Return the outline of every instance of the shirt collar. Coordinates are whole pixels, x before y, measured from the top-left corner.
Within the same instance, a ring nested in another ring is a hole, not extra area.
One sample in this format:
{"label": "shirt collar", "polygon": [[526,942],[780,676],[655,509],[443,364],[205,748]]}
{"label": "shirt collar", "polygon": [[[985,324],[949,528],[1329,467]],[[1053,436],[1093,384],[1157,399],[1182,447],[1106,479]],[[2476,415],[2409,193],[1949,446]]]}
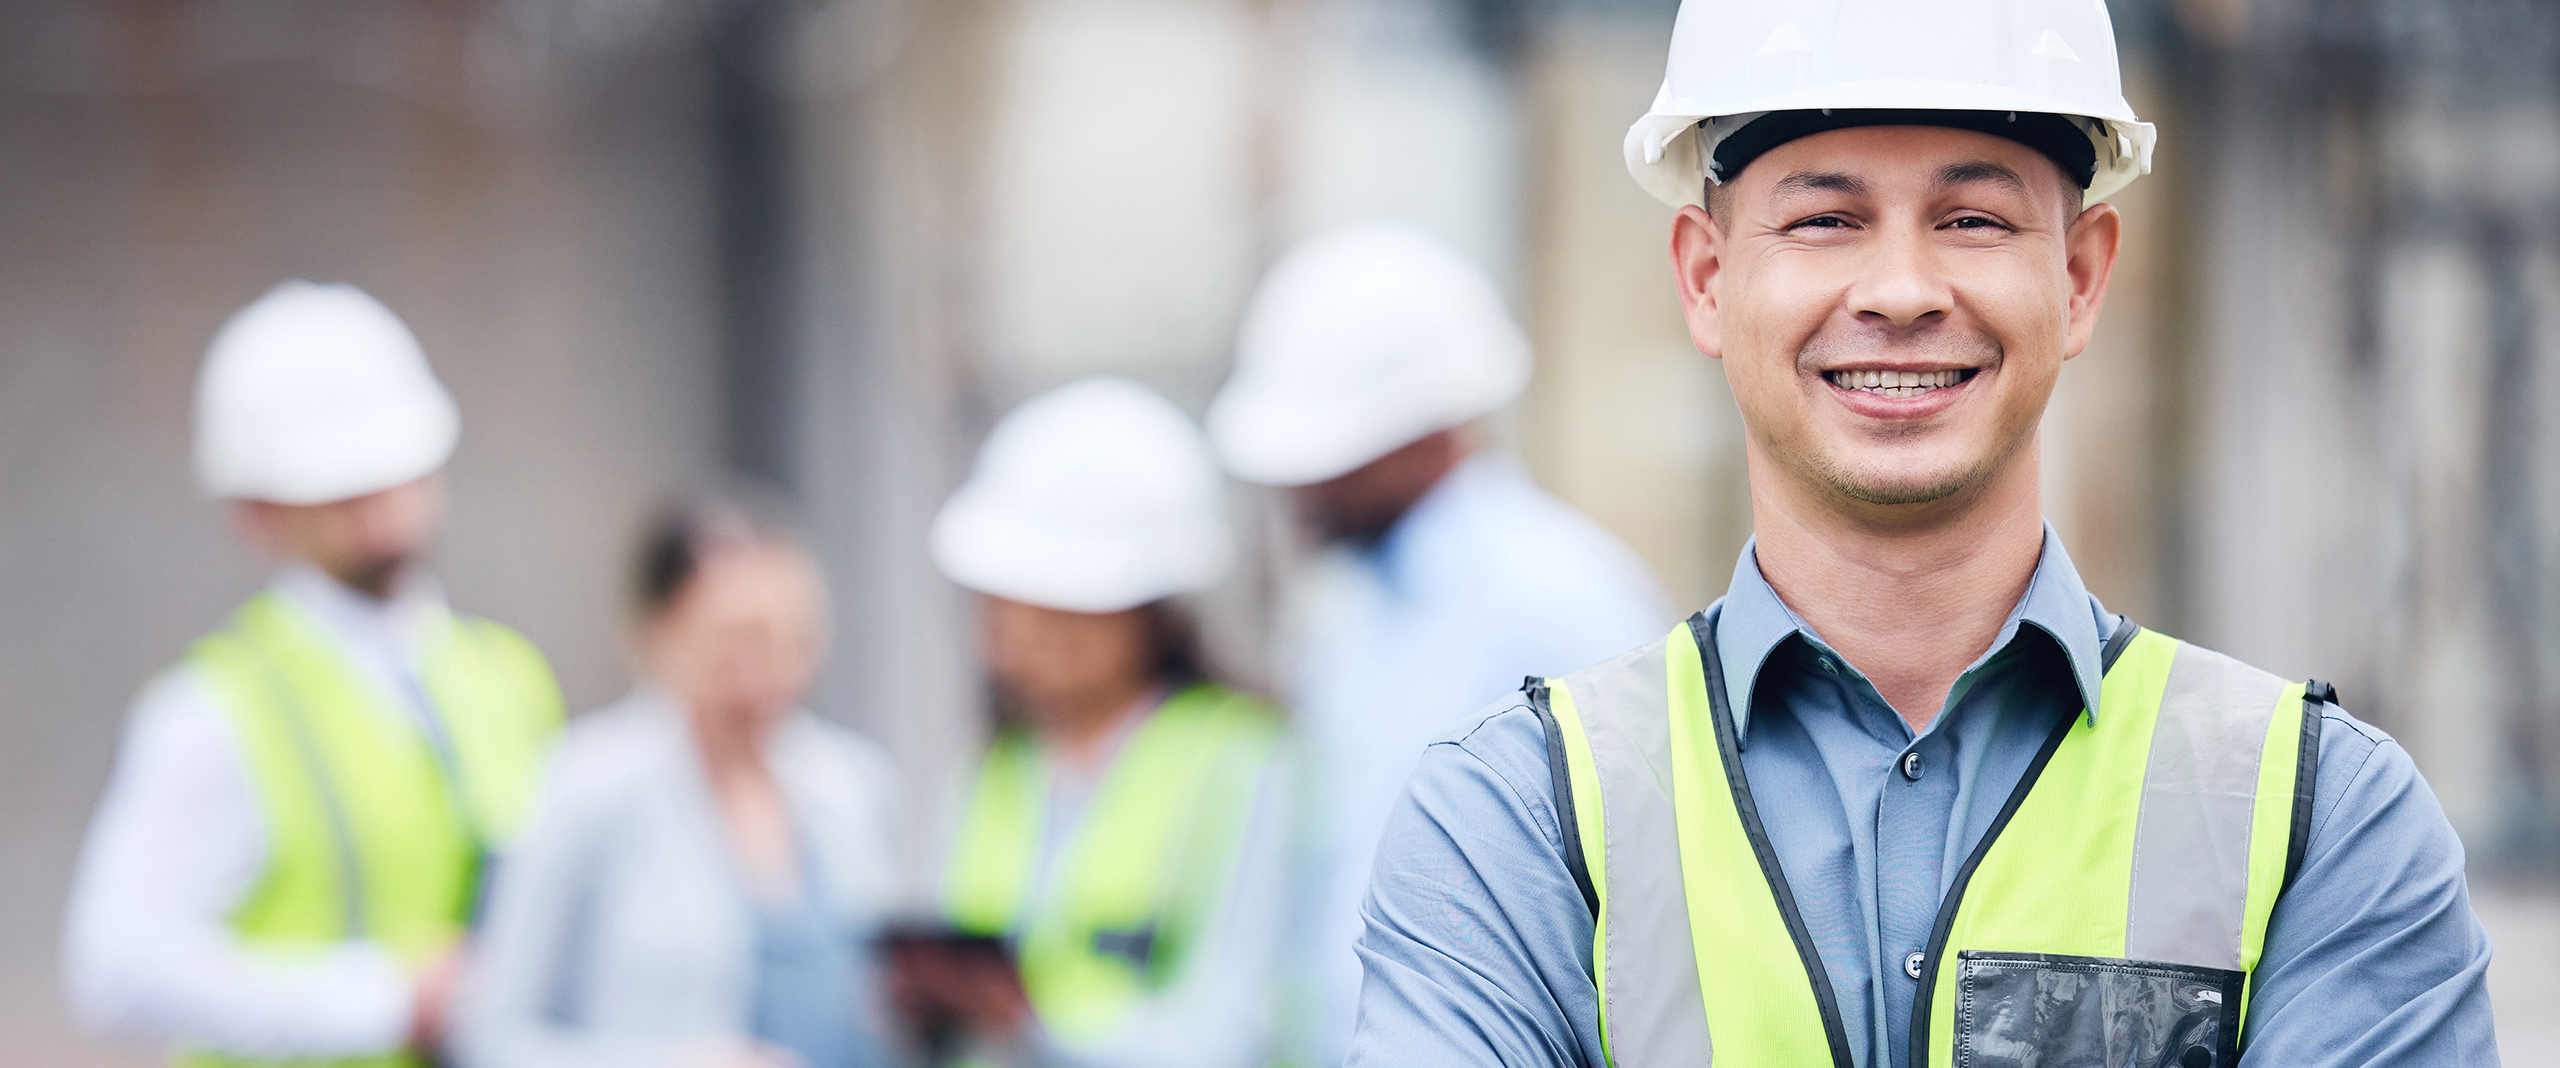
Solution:
{"label": "shirt collar", "polygon": [[[1968,675],[2013,642],[2025,626],[2040,629],[2066,654],[2086,712],[2092,721],[2098,713],[2104,636],[2113,621],[2088,593],[2053,527],[2046,523],[2038,562],[2026,591],[2008,617],[1989,650],[1967,670]],[[1826,654],[1831,651],[1815,631],[1781,600],[1756,565],[1756,538],[1741,551],[1727,594],[1714,605],[1715,631],[1727,696],[1738,734],[1747,736],[1754,687],[1766,659],[1788,638],[1799,635]]]}

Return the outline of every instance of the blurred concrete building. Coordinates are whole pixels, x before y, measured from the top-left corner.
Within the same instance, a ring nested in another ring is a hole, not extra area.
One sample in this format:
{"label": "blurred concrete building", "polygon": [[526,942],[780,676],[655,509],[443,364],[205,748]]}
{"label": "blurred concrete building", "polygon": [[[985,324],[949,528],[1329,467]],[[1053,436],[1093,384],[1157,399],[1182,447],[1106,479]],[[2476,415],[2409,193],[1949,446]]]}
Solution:
{"label": "blurred concrete building", "polygon": [[[820,710],[869,731],[899,754],[927,823],[981,729],[966,602],[924,563],[923,530],[995,414],[1042,389],[1097,370],[1136,375],[1196,410],[1223,376],[1233,322],[1262,266],[1298,235],[1355,217],[1402,216],[1432,228],[1494,269],[1537,339],[1541,366],[1528,399],[1492,429],[1548,485],[1614,528],[1692,605],[1716,596],[1749,529],[1740,429],[1718,368],[1689,345],[1666,270],[1666,212],[1625,178],[1618,145],[1657,85],[1674,0],[179,0],[0,0],[0,624],[19,637],[0,656],[0,1050],[43,1065],[148,1063],[77,1039],[51,986],[60,897],[130,694],[260,579],[188,480],[186,416],[195,360],[224,314],[287,274],[357,281],[409,316],[465,407],[454,526],[440,566],[459,603],[520,625],[555,658],[576,706],[619,691],[619,566],[643,506],[660,491],[732,466],[781,482],[808,508],[836,583],[839,655]],[[2527,1010],[2560,989],[2560,511],[2560,9],[2530,0],[2129,0],[2114,6],[2135,105],[2164,128],[2158,173],[2122,197],[2129,242],[2097,343],[2069,367],[2046,429],[2049,507],[2095,592],[2136,618],[2291,674],[2323,676],[2415,752],[2471,845],[2494,931],[2510,1049],[2545,1049],[2560,1038]],[[1265,677],[1275,580],[1296,550],[1268,502],[1238,495],[1253,565],[1209,606],[1216,651],[1248,679]]]}

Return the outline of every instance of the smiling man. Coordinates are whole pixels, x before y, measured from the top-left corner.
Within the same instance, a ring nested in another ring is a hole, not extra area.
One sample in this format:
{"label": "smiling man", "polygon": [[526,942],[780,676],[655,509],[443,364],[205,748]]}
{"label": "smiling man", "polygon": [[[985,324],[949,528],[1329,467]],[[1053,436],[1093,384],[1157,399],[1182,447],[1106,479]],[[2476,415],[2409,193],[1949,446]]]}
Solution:
{"label": "smiling man", "polygon": [[2040,510],[2037,429],[2063,365],[2088,345],[2121,240],[2111,194],[2145,171],[2153,134],[2121,99],[2107,13],[2093,0],[1808,0],[1788,6],[1693,0],[1682,5],[1663,91],[1627,139],[1630,170],[1679,212],[1670,235],[1675,278],[1694,342],[1723,365],[1745,423],[1755,530],[1723,598],[1655,643],[1574,675],[1537,681],[1431,744],[1384,834],[1367,902],[1356,1065],[2176,1066],[2482,1065],[2496,1060],[2484,979],[2489,947],[2468,903],[2461,846],[2404,750],[2339,707],[2328,685],[2280,678],[2111,614],[2088,593]]}

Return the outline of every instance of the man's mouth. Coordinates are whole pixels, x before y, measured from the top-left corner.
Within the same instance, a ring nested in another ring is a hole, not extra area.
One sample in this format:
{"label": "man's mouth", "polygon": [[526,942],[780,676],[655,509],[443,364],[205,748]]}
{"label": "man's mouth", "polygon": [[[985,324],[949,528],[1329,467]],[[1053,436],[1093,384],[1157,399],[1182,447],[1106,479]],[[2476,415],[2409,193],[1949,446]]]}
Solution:
{"label": "man's mouth", "polygon": [[1917,398],[1933,391],[1962,384],[1978,373],[1977,367],[1931,371],[1907,371],[1850,369],[1825,372],[1825,378],[1838,388],[1864,392],[1891,399]]}

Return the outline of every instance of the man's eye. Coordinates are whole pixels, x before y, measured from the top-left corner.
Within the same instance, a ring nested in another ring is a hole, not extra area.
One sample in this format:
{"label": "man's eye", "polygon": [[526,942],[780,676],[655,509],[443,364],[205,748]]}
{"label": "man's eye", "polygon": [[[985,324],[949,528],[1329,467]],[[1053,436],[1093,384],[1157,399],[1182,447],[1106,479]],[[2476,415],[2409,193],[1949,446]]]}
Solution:
{"label": "man's eye", "polygon": [[1979,216],[1968,216],[1958,218],[1949,225],[1953,228],[1962,229],[1973,229],[1996,228],[2000,226],[1998,222],[1990,218]]}
{"label": "man's eye", "polygon": [[1824,215],[1804,220],[1796,225],[1800,227],[1833,228],[1845,228],[1849,225],[1847,221],[1836,216]]}

